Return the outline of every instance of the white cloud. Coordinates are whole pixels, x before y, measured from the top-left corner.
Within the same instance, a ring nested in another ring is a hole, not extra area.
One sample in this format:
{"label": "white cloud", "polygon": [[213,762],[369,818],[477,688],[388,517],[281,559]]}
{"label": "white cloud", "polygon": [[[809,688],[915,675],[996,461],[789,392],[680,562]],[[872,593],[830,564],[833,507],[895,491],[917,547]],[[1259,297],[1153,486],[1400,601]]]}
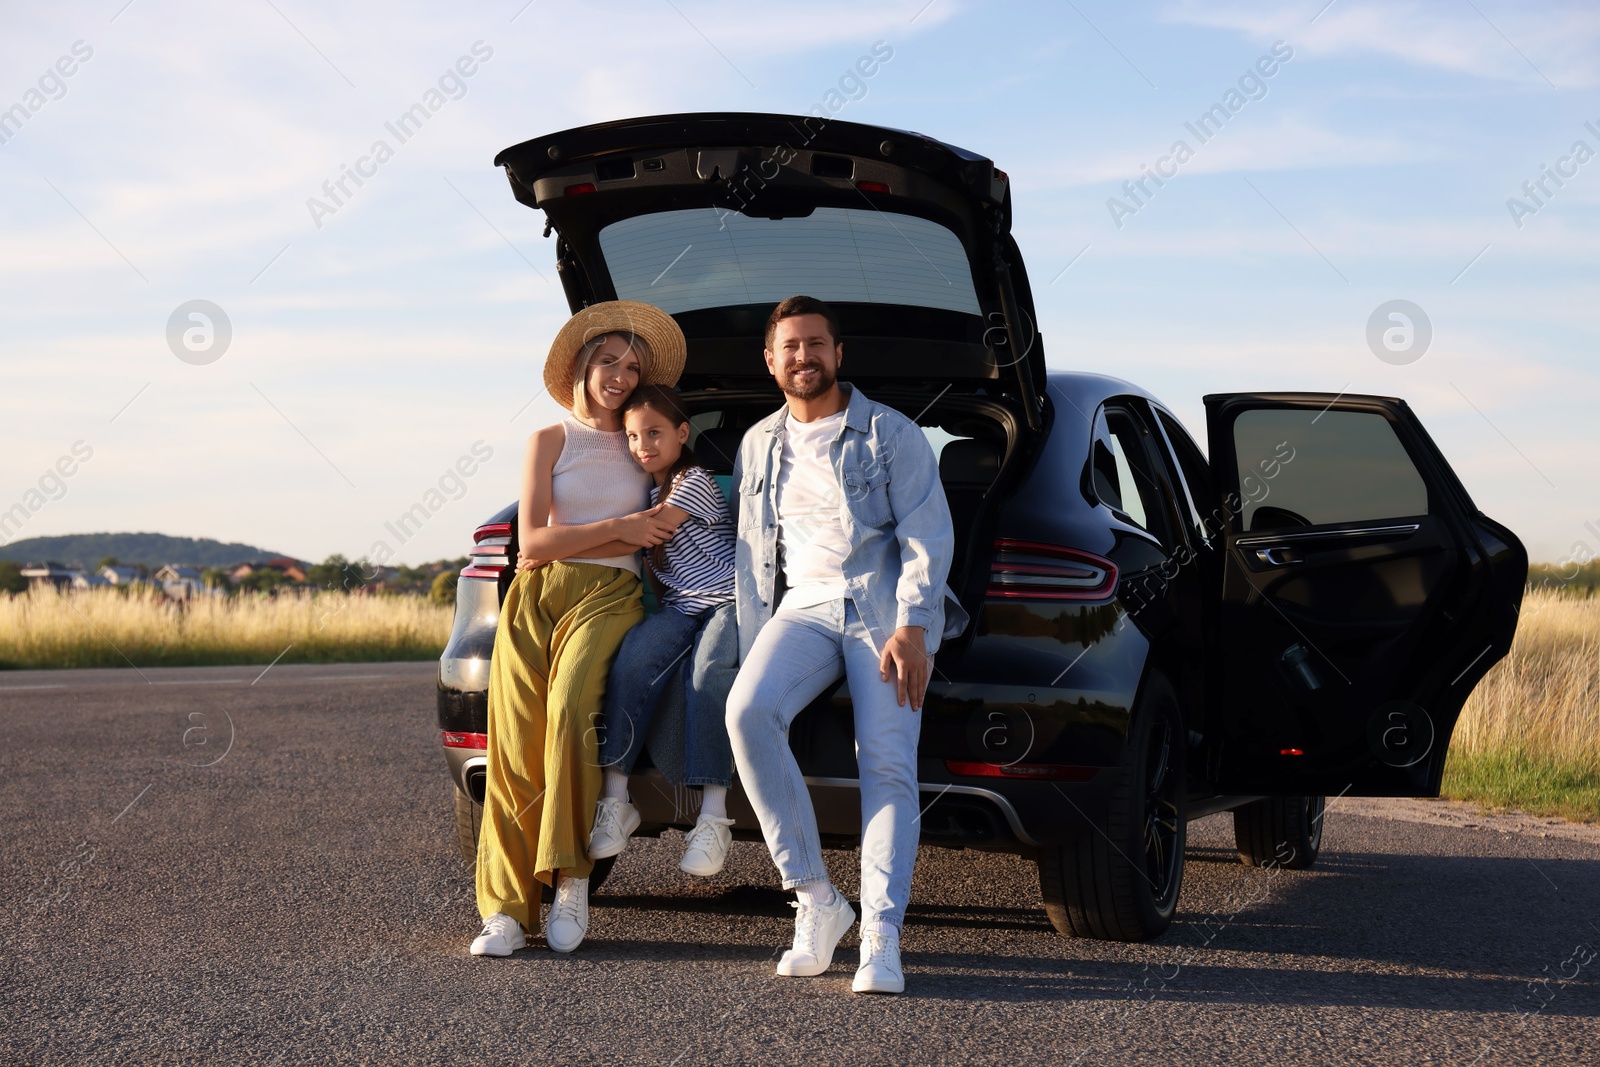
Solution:
{"label": "white cloud", "polygon": [[1168,22],[1232,30],[1258,42],[1282,38],[1312,56],[1379,55],[1410,65],[1444,70],[1499,81],[1545,85],[1546,78],[1560,88],[1586,88],[1600,83],[1600,15],[1589,5],[1526,7],[1481,3],[1481,13],[1471,5],[1444,5],[1403,2],[1364,3],[1334,0],[1312,24],[1303,7],[1264,2],[1220,6],[1199,0],[1187,0],[1163,12]]}

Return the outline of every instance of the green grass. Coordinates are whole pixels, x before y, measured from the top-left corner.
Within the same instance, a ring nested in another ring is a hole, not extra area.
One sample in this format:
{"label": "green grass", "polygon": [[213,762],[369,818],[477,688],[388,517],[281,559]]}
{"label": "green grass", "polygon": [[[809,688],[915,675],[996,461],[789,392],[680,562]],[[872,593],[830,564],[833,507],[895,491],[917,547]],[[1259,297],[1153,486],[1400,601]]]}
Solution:
{"label": "green grass", "polygon": [[1472,802],[1494,811],[1517,810],[1540,816],[1554,816],[1582,822],[1600,822],[1600,772],[1559,761],[1543,754],[1507,749],[1479,754],[1452,749],[1446,763],[1441,794],[1448,798]]}

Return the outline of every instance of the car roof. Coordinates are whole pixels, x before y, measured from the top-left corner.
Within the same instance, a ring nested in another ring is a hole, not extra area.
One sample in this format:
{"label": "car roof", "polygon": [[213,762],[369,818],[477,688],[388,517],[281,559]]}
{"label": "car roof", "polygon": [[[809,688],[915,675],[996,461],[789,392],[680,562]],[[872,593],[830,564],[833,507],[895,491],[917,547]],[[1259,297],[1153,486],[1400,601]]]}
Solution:
{"label": "car roof", "polygon": [[1067,401],[1070,407],[1077,407],[1087,420],[1104,401],[1115,396],[1136,396],[1165,409],[1166,405],[1151,393],[1138,385],[1112,376],[1084,372],[1062,371],[1052,369],[1047,376],[1049,391],[1055,401]]}

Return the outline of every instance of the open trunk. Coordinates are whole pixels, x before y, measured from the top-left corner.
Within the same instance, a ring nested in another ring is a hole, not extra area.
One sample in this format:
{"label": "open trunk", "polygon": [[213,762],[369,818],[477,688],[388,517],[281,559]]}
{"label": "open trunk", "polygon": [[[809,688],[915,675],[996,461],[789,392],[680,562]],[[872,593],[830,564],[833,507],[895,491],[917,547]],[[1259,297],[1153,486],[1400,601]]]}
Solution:
{"label": "open trunk", "polygon": [[1028,432],[1042,426],[1045,365],[1025,270],[1011,236],[1008,177],[984,157],[917,134],[815,117],[716,113],[630,119],[555,133],[508,148],[497,156],[519,201],[545,213],[564,290],[573,311],[601,300],[629,299],[652,303],[676,317],[688,340],[688,361],[680,384],[686,391],[758,386],[768,380],[759,354],[766,317],[779,300],[801,293],[829,302],[839,315],[849,378],[872,393],[878,383],[910,384],[915,389],[992,397],[1009,402]]}
{"label": "open trunk", "polygon": [[[807,116],[717,113],[639,118],[563,131],[507,148],[497,157],[519,202],[544,213],[570,308],[618,298],[648,302],[675,316],[687,339],[687,361],[679,383],[696,431],[691,441],[699,463],[728,475],[745,430],[783,404],[761,356],[766,319],[779,300],[801,293],[826,301],[838,315],[845,356],[840,377],[920,424],[939,457],[940,474],[955,524],[955,552],[948,583],[975,619],[987,587],[998,503],[1046,430],[1045,361],[1025,271],[1010,233],[1010,181],[987,158],[918,134]],[[813,787],[823,834],[848,836],[859,833],[853,727],[843,687],[823,696],[794,722],[790,740]],[[646,824],[692,822],[657,789]],[[948,678],[971,633],[943,646],[935,666]],[[823,798],[834,793],[844,798],[833,811]]]}

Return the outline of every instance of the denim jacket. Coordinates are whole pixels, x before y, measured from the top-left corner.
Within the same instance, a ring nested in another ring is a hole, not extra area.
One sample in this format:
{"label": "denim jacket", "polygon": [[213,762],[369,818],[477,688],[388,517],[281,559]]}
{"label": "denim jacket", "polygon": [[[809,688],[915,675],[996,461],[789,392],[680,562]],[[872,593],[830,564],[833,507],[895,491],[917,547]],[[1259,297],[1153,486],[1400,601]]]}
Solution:
{"label": "denim jacket", "polygon": [[[946,583],[953,556],[954,532],[933,449],[916,423],[896,411],[871,400],[854,387],[841,383],[849,396],[840,432],[829,445],[829,456],[840,487],[842,528],[852,548],[843,563],[844,584],[879,652],[896,629],[908,625],[924,627],[926,653],[935,654],[942,640],[961,634],[969,618]],[[747,657],[760,629],[771,618],[780,567],[775,483],[784,442],[787,406],[747,430],[734,464],[732,485],[738,532],[735,567],[737,620],[741,663]]]}

